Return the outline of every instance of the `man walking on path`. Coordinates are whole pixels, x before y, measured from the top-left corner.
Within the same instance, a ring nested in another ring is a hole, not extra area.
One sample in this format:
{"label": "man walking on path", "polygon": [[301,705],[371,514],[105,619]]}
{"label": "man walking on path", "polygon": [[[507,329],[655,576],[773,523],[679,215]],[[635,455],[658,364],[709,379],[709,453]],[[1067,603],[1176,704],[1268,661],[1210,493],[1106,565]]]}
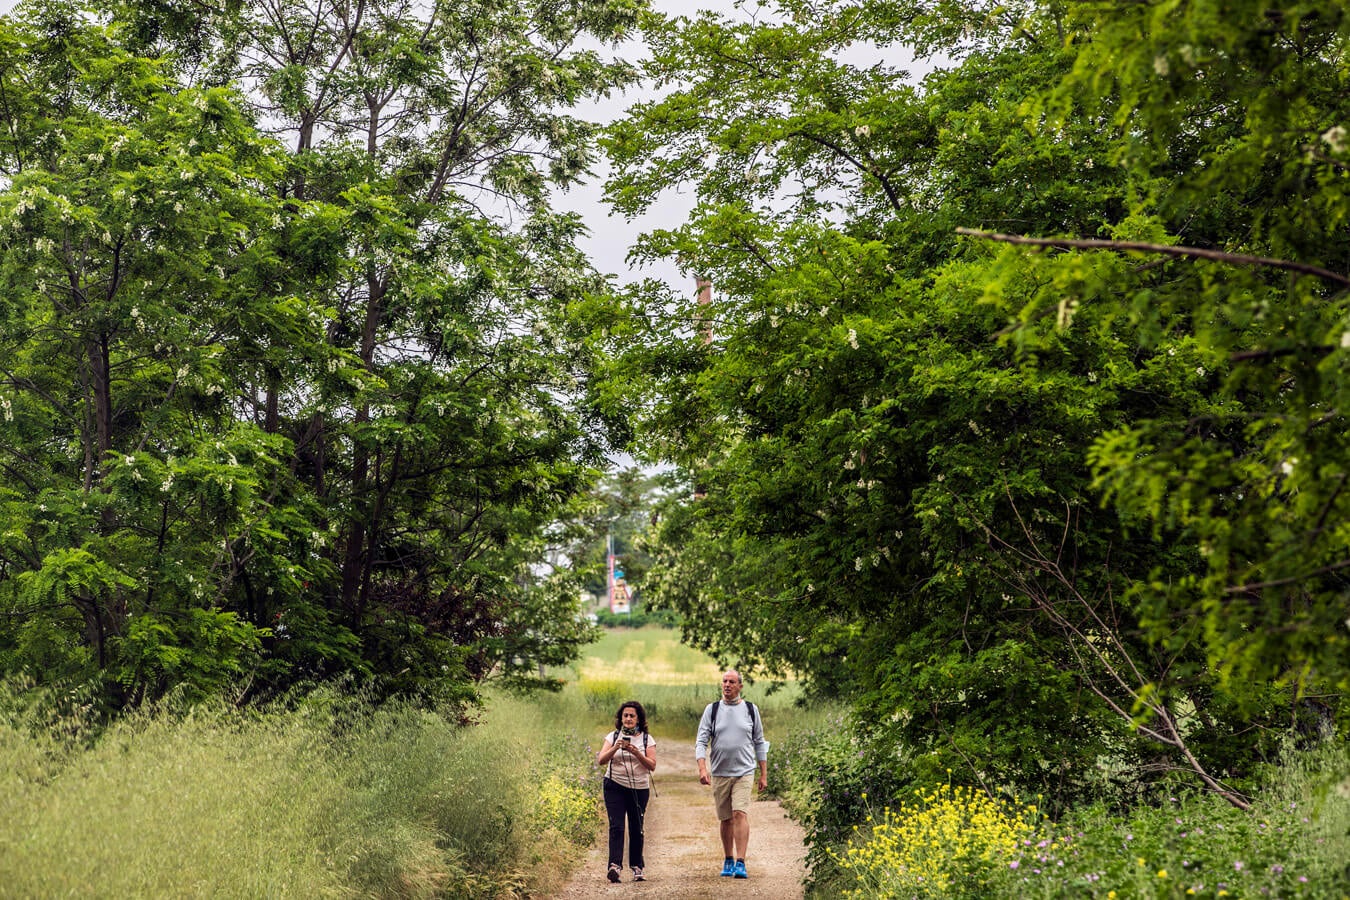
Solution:
{"label": "man walking on path", "polygon": [[738,878],[748,878],[745,860],[750,830],[748,812],[751,795],[751,781],[758,768],[758,790],[767,790],[767,756],[769,744],[764,738],[761,720],[754,705],[740,697],[743,686],[741,676],[734,670],[728,670],[722,677],[722,699],[705,707],[698,729],[695,750],[700,783],[712,786],[725,858],[721,875]]}

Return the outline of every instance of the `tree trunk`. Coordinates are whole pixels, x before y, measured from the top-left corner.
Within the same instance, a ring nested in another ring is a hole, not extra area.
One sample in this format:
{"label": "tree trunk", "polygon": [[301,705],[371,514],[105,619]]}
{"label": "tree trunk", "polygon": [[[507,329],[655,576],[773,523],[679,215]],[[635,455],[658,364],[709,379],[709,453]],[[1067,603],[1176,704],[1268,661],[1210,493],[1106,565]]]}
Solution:
{"label": "tree trunk", "polygon": [[[370,452],[354,437],[351,482],[352,518],[349,524],[342,570],[340,602],[354,624],[363,613],[362,585],[369,583],[369,568],[377,541],[379,525],[374,506],[369,505],[373,492],[370,476]],[[369,372],[374,370],[374,355],[387,282],[372,270],[367,277],[369,295],[359,354],[363,364]],[[359,431],[370,419],[369,405],[362,404],[354,416],[354,430]]]}
{"label": "tree trunk", "polygon": [[88,339],[86,350],[88,356],[93,406],[96,459],[96,465],[101,465],[112,448],[112,411],[108,338],[104,332]]}
{"label": "tree trunk", "polygon": [[279,405],[280,375],[279,371],[269,369],[267,373],[266,393],[264,404],[264,431],[269,434],[276,434],[279,429]]}

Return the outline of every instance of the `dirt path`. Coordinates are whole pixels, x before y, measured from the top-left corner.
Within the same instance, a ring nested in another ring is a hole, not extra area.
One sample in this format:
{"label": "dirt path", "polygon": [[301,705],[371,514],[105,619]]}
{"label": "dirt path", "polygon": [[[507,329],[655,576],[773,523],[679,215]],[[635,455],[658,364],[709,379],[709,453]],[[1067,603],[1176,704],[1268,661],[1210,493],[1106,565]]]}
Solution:
{"label": "dirt path", "polygon": [[631,873],[625,869],[622,882],[614,885],[605,880],[607,845],[606,830],[602,827],[588,857],[552,900],[585,900],[592,897],[633,896],[663,900],[704,900],[710,898],[748,897],[803,898],[804,850],[802,829],[788,817],[777,801],[755,801],[750,811],[751,833],[747,857],[748,879],[740,880],[720,877],[722,850],[709,787],[699,785],[692,742],[660,741],[655,785],[660,795],[652,799],[646,818],[646,883],[631,883]]}

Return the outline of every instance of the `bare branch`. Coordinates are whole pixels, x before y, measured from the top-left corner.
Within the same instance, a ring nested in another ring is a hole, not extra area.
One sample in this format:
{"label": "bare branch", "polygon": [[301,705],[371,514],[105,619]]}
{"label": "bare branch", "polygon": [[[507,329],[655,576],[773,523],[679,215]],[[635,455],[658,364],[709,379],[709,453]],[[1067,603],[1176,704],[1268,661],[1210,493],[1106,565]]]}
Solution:
{"label": "bare branch", "polygon": [[1193,247],[1095,239],[1037,238],[982,231],[958,226],[956,233],[968,236],[1012,244],[1070,249],[1104,249],[1119,252],[1136,252],[1155,253],[1179,257],[1205,259],[1235,265],[1247,265],[1274,268],[1318,277],[1343,285],[1350,286],[1350,277],[1321,267],[1287,260],[1230,253]]}
{"label": "bare branch", "polygon": [[1350,567],[1350,560],[1342,560],[1302,574],[1264,582],[1249,583],[1225,588],[1225,593],[1233,594],[1259,591],[1268,588],[1285,586],[1299,582],[1317,575],[1326,574]]}
{"label": "bare branch", "polygon": [[[1205,786],[1239,809],[1250,809],[1250,800],[1213,777],[1189,748],[1165,697],[1150,691],[1150,680],[1141,672],[1129,647],[1124,643],[1117,623],[1108,624],[1101,615],[1098,604],[1080,592],[1077,577],[1063,570],[1061,563],[1066,546],[1071,547],[1072,510],[1066,506],[1066,526],[1054,559],[1038,548],[1036,537],[1023,518],[1009,490],[1009,500],[1029,549],[1024,549],[999,535],[985,523],[981,523],[991,543],[1031,570],[1016,569],[1007,577],[1065,638],[1068,649],[1074,657],[1080,682],[1113,712],[1141,734],[1180,753],[1190,770]],[[1124,696],[1149,712],[1152,721],[1146,723],[1131,713],[1100,682],[1113,683]],[[1066,607],[1076,608],[1082,618],[1072,622]],[[1065,600],[1059,603],[1056,598],[1055,586],[1064,592]],[[1115,616],[1114,600],[1108,592],[1106,602]],[[1050,585],[1040,584],[1041,574],[1049,578]]]}

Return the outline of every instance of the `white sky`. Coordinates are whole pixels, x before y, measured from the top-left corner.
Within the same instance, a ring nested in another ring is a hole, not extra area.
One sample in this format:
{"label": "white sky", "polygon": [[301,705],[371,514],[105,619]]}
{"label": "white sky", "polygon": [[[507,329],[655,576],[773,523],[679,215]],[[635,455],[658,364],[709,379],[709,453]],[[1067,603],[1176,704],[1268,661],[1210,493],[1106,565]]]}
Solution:
{"label": "white sky", "polygon": [[[662,280],[677,290],[686,290],[692,298],[695,288],[692,279],[682,276],[672,261],[651,263],[642,269],[631,269],[626,261],[629,249],[638,234],[658,228],[677,227],[694,206],[692,189],[669,190],[640,217],[630,221],[609,209],[602,201],[603,185],[610,167],[603,158],[596,163],[594,176],[586,183],[555,195],[555,203],[560,209],[580,213],[591,234],[580,245],[600,272],[616,276],[621,284],[650,277]],[[654,97],[654,92],[635,86],[628,91],[572,110],[578,117],[605,122],[619,118],[632,104]],[[669,15],[693,15],[701,9],[721,9],[730,11],[731,0],[650,0],[651,7]],[[620,48],[615,54],[636,62],[644,53],[639,41],[630,46]]]}

